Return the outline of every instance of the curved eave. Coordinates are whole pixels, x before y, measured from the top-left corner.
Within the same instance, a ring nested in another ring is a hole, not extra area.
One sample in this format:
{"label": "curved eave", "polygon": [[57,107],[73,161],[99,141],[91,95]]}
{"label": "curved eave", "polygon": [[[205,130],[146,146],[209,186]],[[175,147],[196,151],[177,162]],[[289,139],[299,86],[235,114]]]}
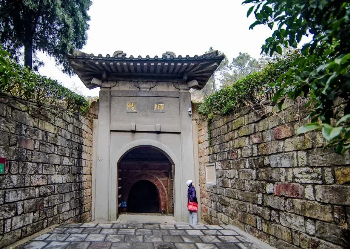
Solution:
{"label": "curved eave", "polygon": [[199,85],[197,88],[202,89],[208,80],[220,64],[224,57],[224,55],[218,55],[212,54],[209,56],[203,55],[203,56],[170,58],[127,58],[123,57],[119,58],[111,57],[92,57],[84,55],[82,56],[78,56],[68,55],[67,57],[70,64],[74,70],[86,86],[90,89],[100,86],[93,79],[98,79],[102,81],[119,81],[123,80],[132,81],[159,81],[182,82],[188,82],[192,80],[197,80]]}

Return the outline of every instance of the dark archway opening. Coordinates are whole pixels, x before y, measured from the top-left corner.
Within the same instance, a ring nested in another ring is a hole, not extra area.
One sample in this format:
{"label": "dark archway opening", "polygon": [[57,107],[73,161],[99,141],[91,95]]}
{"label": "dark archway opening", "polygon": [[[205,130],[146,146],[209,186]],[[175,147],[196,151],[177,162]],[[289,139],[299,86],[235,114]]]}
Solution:
{"label": "dark archway opening", "polygon": [[127,210],[128,212],[141,213],[158,213],[160,212],[159,203],[159,197],[158,193],[157,188],[152,182],[145,180],[140,180],[133,185],[129,193],[127,204],[128,204]]}
{"label": "dark archway opening", "polygon": [[[142,146],[131,149],[123,156],[118,163],[118,213],[128,212],[139,213],[154,213],[173,214],[174,208],[173,204],[174,182],[173,183],[175,171],[173,163],[163,151],[151,146]],[[153,204],[149,204],[148,200],[153,201]],[[157,206],[155,209],[155,202],[157,199]],[[147,191],[149,194],[142,194]],[[150,182],[154,186],[150,187]],[[142,207],[142,211],[138,209]],[[158,196],[155,198],[155,193]],[[148,197],[147,199],[143,197]],[[147,206],[143,204],[148,204]]]}

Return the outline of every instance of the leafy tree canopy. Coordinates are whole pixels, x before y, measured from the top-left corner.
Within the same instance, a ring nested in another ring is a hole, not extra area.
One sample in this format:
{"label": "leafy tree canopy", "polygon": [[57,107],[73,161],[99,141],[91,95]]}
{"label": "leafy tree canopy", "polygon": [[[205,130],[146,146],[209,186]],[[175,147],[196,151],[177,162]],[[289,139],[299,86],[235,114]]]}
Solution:
{"label": "leafy tree canopy", "polygon": [[24,65],[32,68],[32,64],[33,52],[40,50],[46,52],[55,58],[57,64],[63,65],[65,73],[72,73],[68,64],[64,57],[64,55],[74,48],[82,48],[87,39],[86,31],[89,27],[88,22],[90,19],[87,12],[91,4],[91,0],[0,0],[0,41],[4,48],[18,61],[22,49],[24,48]]}
{"label": "leafy tree canopy", "polygon": [[[301,54],[286,73],[282,74],[276,82],[270,85],[277,91],[274,97],[274,102],[282,102],[284,95],[294,99],[301,95],[311,99],[307,105],[311,104],[315,107],[309,116],[311,123],[298,129],[301,134],[316,129],[321,129],[324,137],[331,145],[335,145],[336,153],[343,153],[350,149],[350,127],[349,123],[350,115],[350,25],[350,2],[346,0],[329,1],[325,0],[245,0],[242,4],[252,4],[248,11],[247,15],[254,13],[256,20],[249,28],[253,28],[258,25],[266,25],[275,30],[262,47],[262,52],[269,53],[281,53],[283,47],[290,46],[296,48],[301,41],[303,36],[311,36],[312,40],[302,46]],[[340,98],[342,102],[341,109],[335,109],[334,106]],[[333,110],[341,110],[338,114]]]}

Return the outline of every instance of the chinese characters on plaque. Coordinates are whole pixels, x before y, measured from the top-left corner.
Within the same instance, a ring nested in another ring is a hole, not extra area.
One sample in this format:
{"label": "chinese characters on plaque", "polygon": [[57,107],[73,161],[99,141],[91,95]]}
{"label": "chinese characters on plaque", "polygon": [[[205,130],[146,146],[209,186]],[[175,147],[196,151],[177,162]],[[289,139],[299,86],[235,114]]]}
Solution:
{"label": "chinese characters on plaque", "polygon": [[131,102],[127,103],[127,112],[130,113],[134,113],[138,112],[136,110],[136,102]]}
{"label": "chinese characters on plaque", "polygon": [[[137,107],[136,102],[128,102],[127,105],[126,112],[129,113],[137,113]],[[154,105],[154,109],[153,109],[155,113],[163,113],[165,112],[165,108],[163,107],[165,107],[164,103],[155,103]]]}

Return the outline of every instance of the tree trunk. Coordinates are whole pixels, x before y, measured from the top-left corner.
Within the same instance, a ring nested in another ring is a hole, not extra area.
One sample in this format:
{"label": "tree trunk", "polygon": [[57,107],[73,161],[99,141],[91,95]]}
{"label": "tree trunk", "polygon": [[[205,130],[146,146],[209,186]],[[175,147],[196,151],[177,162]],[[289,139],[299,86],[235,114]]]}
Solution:
{"label": "tree trunk", "polygon": [[32,58],[33,42],[31,38],[29,41],[25,41],[24,48],[24,66],[26,66],[30,68],[31,70],[32,68]]}
{"label": "tree trunk", "polygon": [[33,43],[33,33],[31,20],[30,15],[28,12],[25,12],[24,17],[25,15],[25,23],[26,21],[24,28],[24,66],[26,66],[32,69],[32,63]]}

